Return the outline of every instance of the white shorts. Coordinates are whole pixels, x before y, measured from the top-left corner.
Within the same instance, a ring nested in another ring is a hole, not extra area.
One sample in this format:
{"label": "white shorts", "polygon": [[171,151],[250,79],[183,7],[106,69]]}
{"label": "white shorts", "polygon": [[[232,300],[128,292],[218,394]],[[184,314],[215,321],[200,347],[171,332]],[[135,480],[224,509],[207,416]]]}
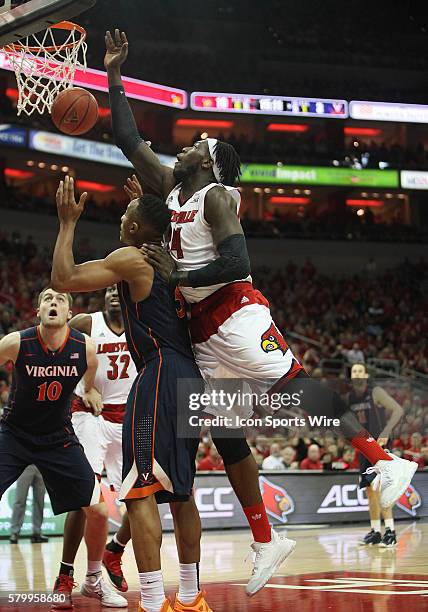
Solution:
{"label": "white shorts", "polygon": [[92,468],[95,473],[101,475],[105,466],[108,484],[116,491],[120,490],[122,482],[122,424],[108,421],[104,419],[102,415],[96,417],[92,414],[88,412],[79,411],[72,414],[72,423],[76,434],[84,450],[86,456]]}
{"label": "white shorts", "polygon": [[[268,303],[261,294],[253,289],[251,283],[230,283],[192,308],[192,318],[190,326],[196,362],[209,389],[215,379],[239,378],[244,379],[254,393],[266,393],[281,379],[292,378],[303,369],[274,323],[271,316]],[[248,409],[237,409],[241,416],[249,416]],[[223,414],[222,410],[214,410],[210,407],[206,410],[212,414]]]}

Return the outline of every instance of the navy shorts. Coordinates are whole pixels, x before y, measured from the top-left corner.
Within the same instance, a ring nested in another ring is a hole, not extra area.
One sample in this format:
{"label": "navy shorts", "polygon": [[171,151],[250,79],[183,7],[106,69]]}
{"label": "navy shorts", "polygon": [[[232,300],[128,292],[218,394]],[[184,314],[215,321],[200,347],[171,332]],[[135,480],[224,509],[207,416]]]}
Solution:
{"label": "navy shorts", "polygon": [[53,511],[55,515],[74,510],[100,502],[100,487],[97,479],[84,453],[82,448],[74,437],[69,441],[55,446],[39,446],[30,442],[26,438],[21,438],[2,424],[0,430],[0,499],[4,493],[19,477],[27,466],[34,464],[41,473],[51,501]]}
{"label": "navy shorts", "polygon": [[[366,457],[360,452],[359,457],[360,477],[359,488],[363,489],[370,485],[376,477],[376,472],[368,475],[364,473],[368,467],[371,467],[372,465]],[[385,447],[386,449],[390,449],[392,445],[392,441],[389,439]]]}
{"label": "navy shorts", "polygon": [[161,350],[159,356],[149,361],[136,378],[128,398],[123,427],[123,481],[119,496],[121,500],[139,499],[155,494],[157,503],[164,503],[174,501],[187,501],[192,493],[195,471],[195,462],[199,439],[196,435],[192,438],[177,437],[178,415],[178,403],[177,384],[179,379],[190,379],[202,387],[202,379],[198,368],[193,360],[171,351]]}

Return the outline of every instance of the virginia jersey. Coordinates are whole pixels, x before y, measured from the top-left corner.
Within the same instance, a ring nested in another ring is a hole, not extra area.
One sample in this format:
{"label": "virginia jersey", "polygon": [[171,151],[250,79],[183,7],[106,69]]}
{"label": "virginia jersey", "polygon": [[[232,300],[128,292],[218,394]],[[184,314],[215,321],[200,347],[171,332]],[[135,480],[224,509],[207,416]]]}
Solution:
{"label": "virginia jersey", "polygon": [[[91,337],[96,345],[98,366],[94,386],[100,393],[104,404],[112,405],[117,404],[121,405],[126,404],[127,398],[137,373],[135,366],[128,348],[125,332],[120,335],[111,330],[107,323],[103,311],[90,314],[92,320]],[[76,389],[76,394],[81,397],[84,393],[84,386],[81,381]]]}
{"label": "virginia jersey", "polygon": [[194,360],[185,314],[181,311],[181,318],[177,315],[176,304],[170,292],[168,284],[155,272],[150,296],[144,300],[136,303],[132,301],[129,286],[125,281],[118,282],[118,288],[129,351],[139,372],[151,360],[160,356],[160,349],[172,350]]}
{"label": "virginia jersey", "polygon": [[[217,183],[211,183],[195,193],[180,207],[179,196],[181,184],[177,185],[168,196],[166,202],[171,212],[171,238],[169,246],[171,255],[175,261],[179,271],[187,271],[196,270],[205,266],[219,257],[213,241],[211,229],[204,216],[204,205],[207,192],[214,187],[221,187],[229,191],[237,203],[237,210],[239,214],[240,194],[238,190],[232,187],[224,186]],[[191,303],[198,302],[222,287],[225,283],[205,287],[194,288],[188,287],[180,287],[180,291],[186,300]],[[247,277],[245,280],[251,281],[251,277]]]}
{"label": "virginia jersey", "polygon": [[362,427],[368,430],[376,439],[383,430],[386,424],[386,417],[385,410],[383,407],[376,405],[373,399],[373,389],[369,386],[367,386],[363,394],[357,394],[353,389],[348,395],[349,408],[355,415]]}
{"label": "virginia jersey", "polygon": [[3,414],[1,422],[19,436],[41,443],[56,443],[74,434],[71,423],[70,402],[73,391],[87,369],[86,350],[86,341],[83,334],[68,327],[65,341],[57,351],[50,351],[42,340],[39,327],[33,327],[20,332],[21,342],[13,373],[13,380],[8,405]]}

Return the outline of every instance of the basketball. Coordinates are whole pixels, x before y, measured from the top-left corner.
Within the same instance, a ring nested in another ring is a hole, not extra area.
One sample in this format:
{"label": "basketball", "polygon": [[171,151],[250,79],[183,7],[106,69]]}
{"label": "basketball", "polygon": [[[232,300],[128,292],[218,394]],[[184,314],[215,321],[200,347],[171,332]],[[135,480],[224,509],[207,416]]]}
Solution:
{"label": "basketball", "polygon": [[98,116],[98,105],[94,96],[88,91],[82,88],[74,87],[60,92],[54,101],[51,112],[52,120],[55,125],[61,132],[71,135],[81,135],[91,130],[97,122]]}

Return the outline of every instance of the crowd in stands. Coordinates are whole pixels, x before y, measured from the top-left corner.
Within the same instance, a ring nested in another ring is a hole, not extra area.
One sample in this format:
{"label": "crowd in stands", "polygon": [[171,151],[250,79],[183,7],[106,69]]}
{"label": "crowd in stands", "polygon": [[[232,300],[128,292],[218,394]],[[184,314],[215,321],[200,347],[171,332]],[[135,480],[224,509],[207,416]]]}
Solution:
{"label": "crowd in stands", "polygon": [[[326,434],[308,437],[300,437],[296,435],[291,435],[287,437],[277,437],[273,440],[262,435],[249,439],[251,451],[260,469],[267,471],[288,470],[312,471],[312,470],[336,472],[359,469],[359,459],[358,452],[341,437],[336,436],[330,432]],[[428,469],[428,428],[424,437],[419,432],[415,432],[411,435],[403,433],[393,439],[392,452],[398,456],[418,462],[418,470]],[[197,457],[197,471],[224,471],[224,464],[212,440],[207,436],[200,442]]]}

